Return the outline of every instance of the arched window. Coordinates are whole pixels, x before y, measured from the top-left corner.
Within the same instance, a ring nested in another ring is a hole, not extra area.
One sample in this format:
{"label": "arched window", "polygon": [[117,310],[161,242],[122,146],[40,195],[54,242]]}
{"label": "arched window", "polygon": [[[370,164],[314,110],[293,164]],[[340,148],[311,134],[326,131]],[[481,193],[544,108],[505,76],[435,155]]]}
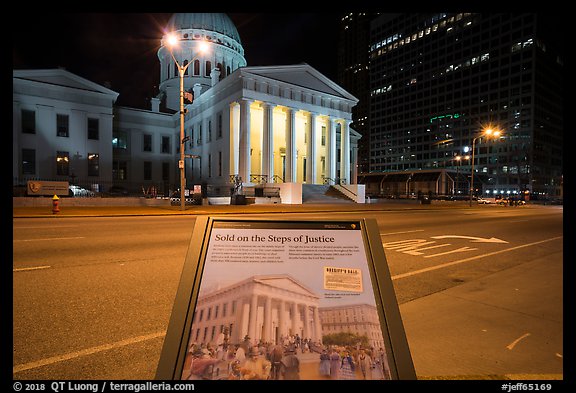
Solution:
{"label": "arched window", "polygon": [[200,62],[198,59],[194,61],[194,70],[193,75],[200,75]]}
{"label": "arched window", "polygon": [[184,60],[183,67],[185,67],[185,70],[184,75],[188,75],[188,67],[186,67],[188,64],[188,60]]}
{"label": "arched window", "polygon": [[178,72],[178,68],[175,64],[174,67],[174,77],[178,77],[179,76]]}
{"label": "arched window", "polygon": [[226,74],[227,76],[230,75],[231,69],[230,71],[230,66],[227,66],[226,69]]}
{"label": "arched window", "polygon": [[210,76],[211,72],[211,68],[212,66],[210,61],[206,61],[205,68],[205,76]]}
{"label": "arched window", "polygon": [[217,63],[217,68],[220,72],[219,80],[222,80],[224,77],[225,76],[223,72],[222,73],[223,69],[222,63]]}

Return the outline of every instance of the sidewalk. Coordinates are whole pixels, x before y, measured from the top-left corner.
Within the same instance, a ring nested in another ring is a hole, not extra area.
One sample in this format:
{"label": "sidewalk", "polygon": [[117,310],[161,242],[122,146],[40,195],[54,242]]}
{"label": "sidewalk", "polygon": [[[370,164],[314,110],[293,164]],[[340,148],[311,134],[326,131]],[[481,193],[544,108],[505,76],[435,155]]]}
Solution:
{"label": "sidewalk", "polygon": [[51,202],[41,206],[13,206],[13,218],[36,217],[112,216],[149,215],[200,215],[241,214],[286,213],[327,212],[343,211],[347,212],[402,210],[449,208],[469,208],[467,203],[444,201],[437,201],[429,205],[422,205],[414,201],[405,201],[389,203],[355,204],[270,204],[234,205],[187,205],[184,211],[180,210],[180,206],[161,205],[151,206],[142,205],[126,206],[110,206],[106,205],[96,206],[66,206],[66,200],[61,199],[59,205],[60,212],[53,214]]}
{"label": "sidewalk", "polygon": [[[557,262],[553,264],[550,260],[538,259],[400,305],[400,310],[418,379],[481,380],[491,379],[502,380],[563,380],[563,271],[562,258],[554,258]],[[187,206],[183,212],[179,206],[60,206],[60,212],[54,215],[49,207],[13,207],[13,218],[32,217],[54,217],[152,215],[181,215],[276,213],[395,210],[410,209],[427,209],[443,207],[470,208],[465,204],[456,206],[448,202],[429,205],[410,204],[306,205],[258,205],[236,206],[224,205],[202,206]]]}
{"label": "sidewalk", "polygon": [[550,260],[539,259],[400,305],[400,310],[418,378],[429,379],[497,379],[534,380],[563,379],[563,266],[561,260],[553,265]]}

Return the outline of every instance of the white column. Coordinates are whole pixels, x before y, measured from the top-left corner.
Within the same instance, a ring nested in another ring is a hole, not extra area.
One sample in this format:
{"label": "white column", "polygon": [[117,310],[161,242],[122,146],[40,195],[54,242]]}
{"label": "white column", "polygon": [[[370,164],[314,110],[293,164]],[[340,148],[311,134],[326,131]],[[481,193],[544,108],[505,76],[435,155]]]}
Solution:
{"label": "white column", "polygon": [[285,303],[283,300],[279,300],[279,305],[278,310],[279,318],[278,316],[279,322],[279,333],[278,331],[279,336],[278,339],[283,339],[285,335],[286,337],[285,322]]}
{"label": "white column", "polygon": [[272,337],[271,331],[272,323],[271,325],[272,309],[272,298],[268,296],[265,300],[264,313],[263,335],[262,340],[263,338],[263,341],[267,342],[271,341]]}
{"label": "white column", "polygon": [[303,331],[303,338],[311,338],[310,329],[309,309],[308,305],[304,304],[303,307],[304,312],[303,319],[304,328]]}
{"label": "white column", "polygon": [[307,176],[306,176],[308,184],[316,184],[317,180],[317,157],[316,134],[316,114],[310,112],[308,129],[306,130],[307,134],[307,163],[306,168]]}
{"label": "white column", "polygon": [[317,306],[314,306],[313,308],[314,330],[314,334],[312,338],[313,340],[321,343],[322,339],[322,332],[321,323],[319,315],[319,311]]}
{"label": "white column", "polygon": [[293,304],[292,302],[292,318],[291,322],[292,328],[292,335],[295,335],[297,332],[297,323],[298,309],[298,305],[295,301]]}
{"label": "white column", "polygon": [[267,182],[271,182],[274,175],[274,168],[273,153],[274,149],[273,140],[273,113],[274,105],[269,103],[263,103],[263,124],[262,147],[262,168],[261,173],[267,177]]}
{"label": "white column", "polygon": [[333,180],[336,178],[336,139],[335,120],[329,117],[328,122],[328,144],[327,149],[328,147],[327,168],[327,177]]}
{"label": "white column", "polygon": [[243,331],[244,319],[244,299],[239,297],[236,301],[236,307],[235,314],[236,312],[235,321],[235,331],[232,338],[233,343],[240,343],[243,338],[245,334]]}
{"label": "white column", "polygon": [[287,108],[286,125],[285,136],[286,134],[286,175],[285,182],[295,182],[297,178],[296,175],[296,166],[297,162],[296,157],[296,140],[295,136],[296,130],[296,118],[295,120],[296,111],[291,108]]}
{"label": "white column", "polygon": [[351,150],[351,172],[352,172],[351,176],[351,180],[350,184],[357,184],[358,180],[358,148],[357,146],[352,149]]}
{"label": "white column", "polygon": [[230,174],[235,175],[239,174],[239,152],[240,154],[239,145],[239,125],[236,119],[235,112],[237,115],[238,105],[236,102],[231,102],[229,109],[229,131],[230,141]]}
{"label": "white column", "polygon": [[250,132],[251,134],[250,125],[250,107],[251,101],[243,98],[240,102],[240,124],[239,169],[239,173],[242,178],[243,183],[250,183],[251,163],[251,158],[250,153],[251,149]]}
{"label": "white column", "polygon": [[350,121],[344,120],[341,124],[340,147],[340,176],[341,180],[345,179],[345,184],[350,184],[350,131],[349,127]]}
{"label": "white column", "polygon": [[258,338],[256,335],[256,321],[258,305],[258,296],[253,294],[250,300],[249,318],[248,333],[253,343],[258,343]]}

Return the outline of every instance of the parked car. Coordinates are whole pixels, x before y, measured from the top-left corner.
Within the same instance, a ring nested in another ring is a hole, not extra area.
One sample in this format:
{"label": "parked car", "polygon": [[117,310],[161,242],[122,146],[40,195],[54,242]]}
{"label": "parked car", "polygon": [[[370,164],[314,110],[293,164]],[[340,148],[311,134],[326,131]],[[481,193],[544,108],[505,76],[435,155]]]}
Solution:
{"label": "parked car", "polygon": [[493,202],[492,200],[484,198],[478,198],[478,201],[477,199],[478,204],[492,204]]}
{"label": "parked car", "polygon": [[498,200],[498,204],[508,206],[519,206],[524,205],[527,203],[523,200],[520,200],[515,198],[505,197],[507,198],[502,198]]}

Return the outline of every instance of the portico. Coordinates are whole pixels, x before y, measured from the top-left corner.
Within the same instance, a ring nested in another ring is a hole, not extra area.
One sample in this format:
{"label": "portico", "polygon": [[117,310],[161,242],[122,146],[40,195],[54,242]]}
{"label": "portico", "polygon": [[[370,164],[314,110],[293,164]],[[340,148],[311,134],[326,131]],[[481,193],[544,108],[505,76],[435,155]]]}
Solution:
{"label": "portico", "polygon": [[[340,118],[267,102],[242,99],[231,104],[233,123],[231,127],[231,139],[238,140],[238,149],[232,152],[234,158],[231,162],[230,173],[239,175],[244,183],[273,182],[290,182],[314,184],[323,184],[325,179],[336,180],[337,163],[340,162],[340,174],[350,174],[350,134],[349,127],[350,121]],[[342,135],[342,148],[338,148],[336,134]],[[341,176],[342,182],[350,184],[351,176]],[[336,161],[337,153],[341,159]],[[238,112],[238,116],[234,116],[234,112]]]}
{"label": "portico", "polygon": [[[355,177],[354,170],[353,151],[360,136],[350,128],[353,106],[359,101],[336,84],[307,64],[288,66],[242,67],[199,96],[192,105],[190,120],[194,123],[208,123],[202,118],[211,116],[221,108],[224,127],[224,135],[220,145],[228,144],[229,158],[223,162],[224,172],[228,166],[228,177],[240,176],[244,185],[269,183],[332,184],[350,184]],[[210,153],[210,144],[192,146],[192,153],[206,158]]]}
{"label": "portico", "polygon": [[280,342],[287,336],[297,334],[301,337],[310,339],[321,343],[322,331],[318,307],[319,297],[314,293],[287,275],[269,275],[267,276],[254,276],[233,285],[208,293],[204,296],[199,297],[195,318],[192,327],[192,333],[193,341],[200,343],[209,343],[225,326],[229,330],[231,343],[240,343],[245,336],[249,336],[252,342],[256,343],[260,341],[276,343]]}

